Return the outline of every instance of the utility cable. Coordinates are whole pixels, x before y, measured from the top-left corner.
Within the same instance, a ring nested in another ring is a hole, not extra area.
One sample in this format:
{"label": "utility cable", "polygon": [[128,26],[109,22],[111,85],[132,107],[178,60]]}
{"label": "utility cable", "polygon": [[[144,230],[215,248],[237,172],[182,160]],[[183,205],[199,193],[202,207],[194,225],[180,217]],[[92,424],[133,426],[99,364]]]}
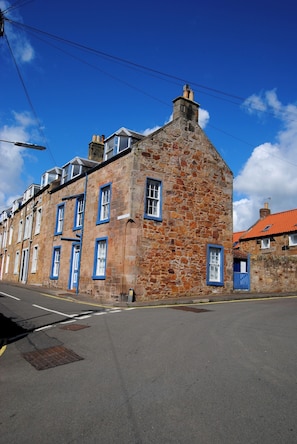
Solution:
{"label": "utility cable", "polygon": [[[32,102],[27,89],[16,60],[14,56],[13,52],[6,34],[4,35],[5,39],[7,43],[10,53],[14,63],[21,83],[32,112],[34,116],[40,132],[42,136],[44,141],[46,140],[44,133],[42,129],[40,121],[35,110]],[[52,153],[50,149],[48,147],[49,153],[54,163],[55,164],[57,163],[56,162]]]}

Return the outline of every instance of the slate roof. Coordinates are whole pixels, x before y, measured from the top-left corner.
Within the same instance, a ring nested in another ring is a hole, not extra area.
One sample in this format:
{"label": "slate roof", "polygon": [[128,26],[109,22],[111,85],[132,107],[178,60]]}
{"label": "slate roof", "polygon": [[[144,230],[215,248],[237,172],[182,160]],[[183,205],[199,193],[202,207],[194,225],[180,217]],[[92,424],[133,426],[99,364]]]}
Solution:
{"label": "slate roof", "polygon": [[261,238],[274,235],[278,235],[286,233],[297,232],[297,209],[287,211],[268,215],[264,218],[259,220],[250,228],[242,234],[238,236],[238,239],[245,240],[257,238]]}

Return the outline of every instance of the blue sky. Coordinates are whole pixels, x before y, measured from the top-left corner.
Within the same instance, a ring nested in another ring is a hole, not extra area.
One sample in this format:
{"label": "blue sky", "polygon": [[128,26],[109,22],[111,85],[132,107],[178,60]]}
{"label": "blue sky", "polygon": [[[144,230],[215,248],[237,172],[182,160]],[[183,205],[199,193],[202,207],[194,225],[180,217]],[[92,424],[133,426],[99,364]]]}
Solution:
{"label": "blue sky", "polygon": [[48,149],[42,152],[20,149],[12,145],[0,143],[0,209],[5,208],[32,183],[40,183],[41,173],[54,166],[61,166],[76,156],[87,157],[88,145],[94,133],[107,136],[123,126],[140,133],[163,125],[171,118],[172,100],[181,94],[184,83],[188,83],[195,93],[195,99],[200,105],[201,125],[209,138],[234,173],[234,231],[246,229],[257,220],[260,208],[267,201],[273,213],[296,207],[297,174],[297,71],[296,52],[297,30],[295,19],[297,6],[293,0],[286,0],[282,2],[218,0],[184,2],[176,0],[170,4],[154,0],[138,2],[133,0],[102,2],[87,0],[77,8],[71,0],[44,2],[40,0],[10,2],[0,0],[0,8],[4,11],[14,5],[5,15],[5,37],[0,37],[0,75],[1,89],[0,112],[0,139],[18,140],[45,145]]}

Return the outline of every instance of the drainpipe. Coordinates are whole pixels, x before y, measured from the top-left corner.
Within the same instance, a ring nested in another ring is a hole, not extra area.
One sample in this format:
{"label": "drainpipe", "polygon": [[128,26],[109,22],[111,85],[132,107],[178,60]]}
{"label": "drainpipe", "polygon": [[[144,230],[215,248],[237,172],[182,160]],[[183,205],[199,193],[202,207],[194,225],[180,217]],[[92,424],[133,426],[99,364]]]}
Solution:
{"label": "drainpipe", "polygon": [[86,172],[85,179],[85,184],[83,198],[83,206],[84,204],[83,210],[82,221],[81,232],[79,240],[80,250],[79,256],[78,271],[77,277],[76,294],[80,293],[79,292],[80,271],[81,263],[82,248],[83,242],[84,227],[84,223],[86,207],[87,187],[88,181],[88,176]]}

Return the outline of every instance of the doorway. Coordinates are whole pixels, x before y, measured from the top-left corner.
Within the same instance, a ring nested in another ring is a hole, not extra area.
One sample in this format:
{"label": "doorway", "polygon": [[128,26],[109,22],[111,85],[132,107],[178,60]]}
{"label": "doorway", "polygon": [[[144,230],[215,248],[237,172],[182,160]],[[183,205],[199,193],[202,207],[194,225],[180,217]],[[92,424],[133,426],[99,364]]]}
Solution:
{"label": "doorway", "polygon": [[69,289],[73,290],[74,289],[76,290],[78,287],[79,274],[80,260],[80,244],[72,244],[71,261],[70,275],[69,284]]}

